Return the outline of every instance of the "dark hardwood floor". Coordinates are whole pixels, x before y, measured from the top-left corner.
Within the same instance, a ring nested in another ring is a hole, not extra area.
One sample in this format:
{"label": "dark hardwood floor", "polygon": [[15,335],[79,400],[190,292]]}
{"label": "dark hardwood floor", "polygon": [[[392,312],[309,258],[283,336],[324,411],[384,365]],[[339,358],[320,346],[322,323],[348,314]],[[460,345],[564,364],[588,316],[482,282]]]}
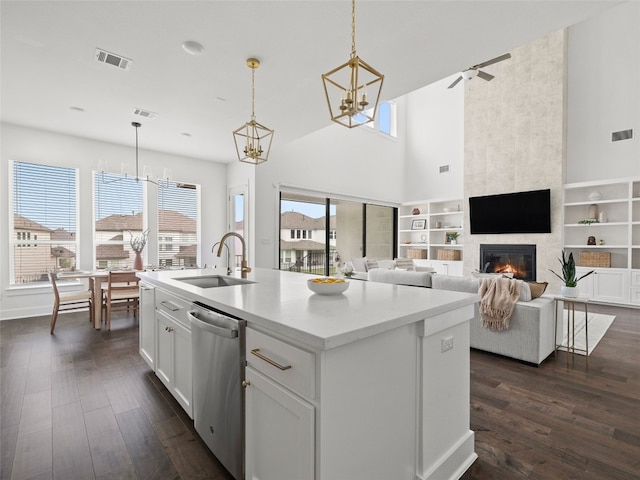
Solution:
{"label": "dark hardwood floor", "polygon": [[[48,335],[48,316],[0,322],[0,479],[60,479],[71,480],[100,479],[231,479],[194,431],[192,422],[139,356],[137,322],[123,314],[113,319],[111,332],[92,330],[84,312],[60,315],[54,336]],[[615,321],[590,358],[590,368],[586,371],[583,356],[567,367],[565,353],[548,359],[538,368],[474,350],[471,355],[471,427],[476,433],[478,459],[462,478],[466,480],[509,479],[640,479],[640,310],[606,307],[593,307],[599,311],[616,315]]]}

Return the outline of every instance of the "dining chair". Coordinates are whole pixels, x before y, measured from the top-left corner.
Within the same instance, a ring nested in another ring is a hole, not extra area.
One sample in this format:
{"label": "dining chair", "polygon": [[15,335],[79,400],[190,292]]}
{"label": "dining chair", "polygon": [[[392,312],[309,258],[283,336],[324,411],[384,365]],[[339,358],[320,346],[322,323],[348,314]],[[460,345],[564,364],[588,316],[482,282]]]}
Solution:
{"label": "dining chair", "polygon": [[107,330],[110,330],[111,322],[111,312],[115,310],[120,310],[133,311],[135,317],[139,307],[139,279],[133,271],[114,271],[109,273],[106,289],[104,296],[105,312],[105,322]]}
{"label": "dining chair", "polygon": [[53,334],[59,311],[76,310],[87,308],[89,309],[90,320],[93,324],[94,318],[93,293],[91,289],[80,291],[60,292],[57,285],[57,273],[49,272],[49,278],[52,285],[55,298],[50,324],[50,333]]}

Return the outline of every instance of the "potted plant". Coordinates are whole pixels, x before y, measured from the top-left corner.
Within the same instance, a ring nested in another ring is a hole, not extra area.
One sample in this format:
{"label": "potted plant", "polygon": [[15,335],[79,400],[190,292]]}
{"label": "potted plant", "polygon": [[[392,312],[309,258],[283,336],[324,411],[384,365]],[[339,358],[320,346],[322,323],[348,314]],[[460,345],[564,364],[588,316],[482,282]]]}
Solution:
{"label": "potted plant", "polygon": [[550,269],[552,273],[562,280],[564,284],[561,288],[561,295],[567,297],[577,297],[577,283],[582,279],[595,272],[592,270],[577,278],[576,277],[576,271],[574,258],[572,253],[569,253],[568,257],[566,256],[564,251],[562,251],[562,258],[558,260],[562,266],[562,276]]}
{"label": "potted plant", "polygon": [[457,232],[450,232],[447,234],[450,244],[452,245],[456,245],[457,243],[457,239],[459,238],[460,234]]}
{"label": "potted plant", "polygon": [[142,256],[141,253],[146,245],[148,237],[148,230],[145,230],[142,234],[138,236],[134,236],[131,231],[128,231],[131,237],[130,240],[130,245],[132,249],[136,254],[134,262],[134,270],[142,270],[143,268]]}

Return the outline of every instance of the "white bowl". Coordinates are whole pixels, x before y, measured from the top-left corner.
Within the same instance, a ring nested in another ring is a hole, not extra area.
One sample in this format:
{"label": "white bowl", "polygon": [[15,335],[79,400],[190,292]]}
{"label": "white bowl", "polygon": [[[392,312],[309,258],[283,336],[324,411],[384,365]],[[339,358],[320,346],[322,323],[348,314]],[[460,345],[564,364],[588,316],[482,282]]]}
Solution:
{"label": "white bowl", "polygon": [[317,294],[322,295],[334,295],[341,294],[349,288],[349,281],[342,279],[337,279],[336,278],[337,282],[319,282],[316,280],[320,279],[325,280],[333,277],[319,277],[315,279],[311,279],[307,280],[307,285],[310,290]]}

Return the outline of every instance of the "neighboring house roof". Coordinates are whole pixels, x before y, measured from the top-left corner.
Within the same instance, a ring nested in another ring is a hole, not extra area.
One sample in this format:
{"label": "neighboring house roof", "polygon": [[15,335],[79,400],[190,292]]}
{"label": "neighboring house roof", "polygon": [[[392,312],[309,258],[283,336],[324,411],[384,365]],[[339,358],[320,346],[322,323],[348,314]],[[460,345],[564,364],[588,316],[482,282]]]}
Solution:
{"label": "neighboring house roof", "polygon": [[124,249],[124,245],[98,245],[96,248],[96,259],[100,260],[128,259],[130,257],[130,253]]}
{"label": "neighboring house roof", "polygon": [[50,232],[52,230],[40,224],[18,214],[14,213],[14,230],[20,230],[41,231]]}
{"label": "neighboring house roof", "polygon": [[64,247],[58,246],[54,246],[56,247],[51,247],[51,255],[56,258],[75,258],[75,253],[68,249]]}
{"label": "neighboring house roof", "polygon": [[180,246],[179,253],[174,256],[177,258],[193,258],[197,256],[197,252],[196,245],[188,245],[186,246]]}
{"label": "neighboring house roof", "polygon": [[196,221],[178,212],[170,210],[159,210],[159,232],[173,232],[196,233]]}
{"label": "neighboring house roof", "polygon": [[65,230],[61,228],[57,228],[51,232],[51,240],[68,241],[74,241],[75,239],[75,233],[72,233]]}
{"label": "neighboring house roof", "polygon": [[[313,218],[298,212],[289,211],[291,212],[284,212],[281,214],[280,229],[293,229],[316,230],[325,230],[325,217]],[[330,228],[335,228],[335,215],[331,215],[329,219]]]}
{"label": "neighboring house roof", "polygon": [[143,223],[142,213],[131,215],[122,215],[116,214],[108,216],[96,221],[96,231],[113,231],[136,230],[141,230]]}
{"label": "neighboring house roof", "polygon": [[[178,212],[170,210],[159,210],[159,232],[173,232],[196,233],[196,221]],[[138,213],[131,215],[111,215],[101,219],[96,222],[96,231],[127,231],[125,230],[139,231],[142,229],[143,221],[142,214]]]}

